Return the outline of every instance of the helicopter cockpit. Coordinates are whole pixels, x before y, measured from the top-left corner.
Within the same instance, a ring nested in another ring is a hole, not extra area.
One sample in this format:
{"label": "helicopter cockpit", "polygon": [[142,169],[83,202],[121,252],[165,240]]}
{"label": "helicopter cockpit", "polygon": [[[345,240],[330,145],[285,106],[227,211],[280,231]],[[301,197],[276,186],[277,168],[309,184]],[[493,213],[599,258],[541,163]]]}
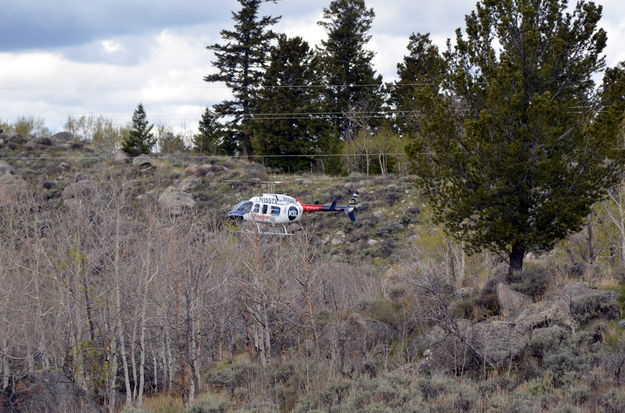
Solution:
{"label": "helicopter cockpit", "polygon": [[253,202],[249,201],[245,201],[238,203],[227,215],[228,217],[235,218],[243,219],[243,216],[251,211],[253,204]]}

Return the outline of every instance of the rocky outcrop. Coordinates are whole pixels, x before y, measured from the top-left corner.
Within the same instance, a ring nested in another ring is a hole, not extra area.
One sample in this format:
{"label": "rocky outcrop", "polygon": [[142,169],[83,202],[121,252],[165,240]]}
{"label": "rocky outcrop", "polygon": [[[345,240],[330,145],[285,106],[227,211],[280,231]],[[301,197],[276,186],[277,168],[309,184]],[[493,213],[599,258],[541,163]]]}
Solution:
{"label": "rocky outcrop", "polygon": [[139,169],[142,174],[153,172],[155,168],[152,163],[152,161],[150,157],[144,154],[138,156],[133,158],[132,163],[134,167]]}
{"label": "rocky outcrop", "polygon": [[158,199],[159,206],[165,210],[171,215],[176,215],[174,216],[182,215],[185,210],[193,208],[196,203],[191,195],[171,185],[162,192]]}
{"label": "rocky outcrop", "polygon": [[371,370],[375,368],[370,362],[388,350],[390,343],[396,336],[396,331],[388,324],[361,314],[353,313],[346,320],[326,323],[321,332],[319,339],[322,348],[326,352],[326,356],[335,359],[339,366],[339,370],[345,375],[350,376],[356,373],[363,373],[376,374]]}
{"label": "rocky outcrop", "polygon": [[100,413],[104,411],[91,400],[78,388],[74,382],[61,373],[53,371],[40,371],[28,375],[16,380],[15,386],[7,387],[0,395],[0,411],[8,413]]}
{"label": "rocky outcrop", "polygon": [[0,206],[9,205],[20,198],[28,194],[28,185],[26,181],[15,173],[14,169],[7,163],[3,161],[0,161]]}
{"label": "rocky outcrop", "polygon": [[65,206],[71,209],[79,207],[83,201],[87,200],[96,190],[96,183],[89,179],[83,179],[69,185],[63,190],[62,197],[63,202]]}
{"label": "rocky outcrop", "polygon": [[191,191],[195,189],[202,184],[202,180],[200,178],[193,176],[189,176],[181,181],[178,185],[178,189],[185,192]]}
{"label": "rocky outcrop", "polygon": [[531,298],[510,288],[507,284],[502,283],[498,283],[496,287],[496,293],[497,301],[504,315],[510,315],[519,311],[519,310],[532,303]]}
{"label": "rocky outcrop", "polygon": [[528,305],[529,298],[500,283],[496,288],[498,301],[502,307],[506,307],[510,314],[506,319],[485,321],[474,324],[467,320],[450,318],[444,319],[435,326],[422,334],[414,340],[410,348],[411,355],[419,357],[427,354],[423,361],[426,370],[436,369],[441,371],[458,373],[459,369],[465,371],[484,364],[497,368],[503,366],[522,355],[530,340],[556,332],[560,335],[573,335],[582,324],[595,319],[616,320],[620,315],[618,297],[616,293],[590,287],[585,283],[570,284],[559,290],[559,294],[547,300]]}

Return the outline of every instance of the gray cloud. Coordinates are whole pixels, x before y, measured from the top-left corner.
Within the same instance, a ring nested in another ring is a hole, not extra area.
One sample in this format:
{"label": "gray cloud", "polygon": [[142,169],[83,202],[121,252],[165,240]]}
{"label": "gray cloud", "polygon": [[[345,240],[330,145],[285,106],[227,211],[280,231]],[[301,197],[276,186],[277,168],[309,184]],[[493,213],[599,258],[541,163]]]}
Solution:
{"label": "gray cloud", "polygon": [[230,10],[237,9],[235,0],[208,2],[204,0],[81,0],[21,0],[5,2],[2,7],[2,18],[0,18],[0,51],[13,51],[33,49],[47,49],[80,45],[99,39],[114,36],[130,35],[156,31],[169,27],[192,25],[214,21],[228,19]]}

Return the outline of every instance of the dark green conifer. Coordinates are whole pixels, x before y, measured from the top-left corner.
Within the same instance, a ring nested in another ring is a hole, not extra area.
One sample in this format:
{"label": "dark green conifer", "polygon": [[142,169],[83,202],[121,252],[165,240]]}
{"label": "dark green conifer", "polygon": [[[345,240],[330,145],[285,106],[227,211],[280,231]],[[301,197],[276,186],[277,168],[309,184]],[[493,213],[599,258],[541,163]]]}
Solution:
{"label": "dark green conifer", "polygon": [[433,44],[428,34],[413,34],[409,37],[408,52],[401,63],[397,64],[397,72],[399,80],[391,86],[391,101],[394,108],[397,112],[396,125],[401,134],[407,135],[416,131],[417,119],[419,111],[415,95],[415,89],[423,87],[429,87],[438,88],[445,73],[445,61],[440,54],[437,46]]}
{"label": "dark green conifer", "polygon": [[149,124],[143,105],[140,103],[135,110],[133,114],[131,127],[127,135],[122,144],[122,150],[132,156],[136,156],[142,154],[147,154],[151,152],[152,148],[157,141],[152,132],[153,125]]}
{"label": "dark green conifer", "polygon": [[[375,53],[366,49],[366,45],[370,39],[369,31],[375,14],[373,9],[367,8],[364,0],[333,0],[323,12],[323,20],[317,23],[326,29],[327,38],[321,42],[320,55],[326,90],[326,111],[340,116],[332,116],[332,122],[339,131],[340,138],[347,141],[355,137],[359,129],[380,124],[379,112],[383,107],[382,76],[376,74],[371,63]],[[352,113],[345,117],[339,115]],[[332,142],[328,142],[328,146],[332,146]]]}
{"label": "dark green conifer", "polygon": [[200,153],[214,155],[219,154],[220,148],[221,128],[217,121],[215,113],[208,108],[206,108],[198,125],[198,133],[193,138],[193,146],[194,150]]}
{"label": "dark green conifer", "polygon": [[264,87],[259,94],[256,106],[259,112],[267,114],[253,120],[252,143],[255,155],[291,155],[282,158],[270,157],[263,160],[265,165],[287,171],[310,170],[315,160],[309,156],[293,157],[292,155],[319,153],[321,140],[331,132],[327,122],[309,113],[316,113],[322,110],[322,93],[319,87],[320,78],[316,57],[308,44],[299,37],[291,38],[281,35],[271,55],[271,62],[266,72],[263,83]]}
{"label": "dark green conifer", "polygon": [[620,179],[625,152],[618,134],[625,109],[622,81],[622,67],[607,72],[601,94],[597,92],[592,78],[604,67],[603,50],[606,44],[606,34],[598,25],[601,15],[601,6],[582,0],[569,12],[566,0],[480,0],[476,10],[466,17],[466,31],[457,30],[456,45],[444,55],[448,68],[440,89],[425,87],[416,89],[416,99],[420,112],[420,136],[408,147],[418,179],[435,210],[438,221],[444,223],[451,234],[464,242],[470,252],[487,249],[506,256],[509,261],[509,272],[521,271],[526,252],[549,251],[558,240],[582,227],[593,203],[604,196],[607,188]]}
{"label": "dark green conifer", "polygon": [[276,36],[269,28],[278,21],[280,17],[258,17],[259,5],[268,0],[239,0],[241,11],[233,12],[234,30],[221,30],[222,44],[214,44],[206,47],[214,52],[216,59],[213,63],[218,72],[207,76],[203,79],[208,82],[223,82],[231,90],[233,97],[214,106],[214,110],[218,118],[225,120],[225,131],[221,147],[227,153],[231,154],[239,150],[245,156],[251,153],[251,141],[248,127],[249,115],[255,112],[254,102],[269,56],[271,41]]}

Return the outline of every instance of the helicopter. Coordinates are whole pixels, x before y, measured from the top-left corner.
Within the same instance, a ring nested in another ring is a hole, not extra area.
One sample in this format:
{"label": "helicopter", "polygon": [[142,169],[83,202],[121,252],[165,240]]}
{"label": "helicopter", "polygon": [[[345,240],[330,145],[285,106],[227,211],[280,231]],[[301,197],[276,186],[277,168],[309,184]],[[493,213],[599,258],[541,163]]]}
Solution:
{"label": "helicopter", "polygon": [[[357,200],[359,193],[354,192],[348,205],[337,205],[337,201],[333,200],[330,205],[323,205],[319,203],[309,204],[305,204],[290,196],[283,194],[278,194],[266,193],[241,202],[234,206],[232,210],[227,213],[227,218],[233,221],[248,221],[256,223],[258,233],[269,235],[293,235],[287,231],[287,225],[293,223],[300,221],[305,212],[324,212],[343,211],[353,223],[356,221],[355,211],[358,209]],[[284,232],[264,232],[260,230],[259,224],[282,225]]]}

